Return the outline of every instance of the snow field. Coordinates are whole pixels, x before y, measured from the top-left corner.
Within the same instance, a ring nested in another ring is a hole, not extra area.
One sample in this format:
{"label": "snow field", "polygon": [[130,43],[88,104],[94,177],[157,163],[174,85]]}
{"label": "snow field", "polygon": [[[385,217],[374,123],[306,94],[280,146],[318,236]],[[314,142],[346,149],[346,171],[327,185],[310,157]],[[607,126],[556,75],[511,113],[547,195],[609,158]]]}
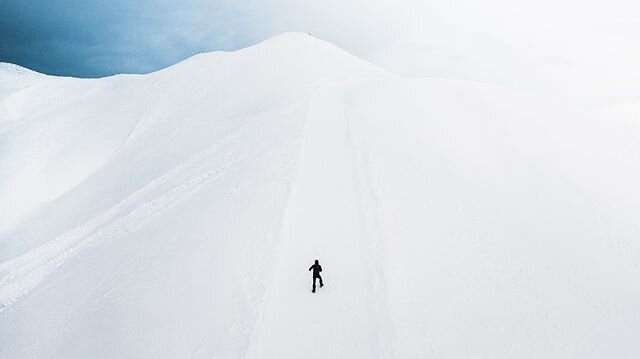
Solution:
{"label": "snow field", "polygon": [[[551,358],[635,358],[639,355],[640,313],[638,218],[640,214],[638,108],[633,102],[589,101],[547,96],[478,82],[437,78],[410,79],[394,76],[322,42],[301,34],[288,34],[234,53],[202,54],[154,74],[89,80],[48,77],[3,64],[0,68],[0,309],[0,356],[14,358]],[[318,258],[326,286],[311,294],[311,275],[306,269]]]}

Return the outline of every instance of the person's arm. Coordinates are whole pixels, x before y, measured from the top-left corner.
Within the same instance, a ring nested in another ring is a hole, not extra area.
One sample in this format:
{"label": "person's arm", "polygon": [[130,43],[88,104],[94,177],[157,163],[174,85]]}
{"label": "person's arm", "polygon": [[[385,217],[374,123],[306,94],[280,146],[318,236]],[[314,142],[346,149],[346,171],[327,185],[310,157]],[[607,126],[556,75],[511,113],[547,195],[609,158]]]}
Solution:
{"label": "person's arm", "polygon": [[309,269],[310,272],[313,268],[315,266],[313,265],[312,265]]}
{"label": "person's arm", "polygon": [[318,266],[318,271],[321,272],[322,272],[322,268],[319,264]]}

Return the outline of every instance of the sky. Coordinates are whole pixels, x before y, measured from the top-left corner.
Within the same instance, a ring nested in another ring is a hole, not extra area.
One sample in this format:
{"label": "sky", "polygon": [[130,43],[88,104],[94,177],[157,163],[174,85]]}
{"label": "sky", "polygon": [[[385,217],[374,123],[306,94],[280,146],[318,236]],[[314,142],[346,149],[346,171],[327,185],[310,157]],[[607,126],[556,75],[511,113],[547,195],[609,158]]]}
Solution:
{"label": "sky", "polygon": [[[387,6],[391,13],[394,9],[383,2],[363,6],[364,2],[358,0],[346,8],[337,1],[330,3],[292,1],[288,0],[262,1],[243,0],[235,1],[203,0],[172,1],[164,0],[34,0],[26,1],[0,0],[0,61],[14,63],[48,74],[96,77],[119,73],[145,73],[170,65],[199,52],[239,49],[286,31],[300,31],[314,33],[359,51],[363,46],[357,46],[360,40],[381,43],[387,30],[377,29],[382,14],[376,13]],[[387,13],[384,19],[392,21]]]}
{"label": "sky", "polygon": [[[220,50],[233,50],[245,47],[286,31],[302,31],[332,42],[350,52],[375,62],[400,44],[412,42],[454,48],[458,51],[478,52],[478,43],[486,43],[487,39],[504,47],[533,48],[550,56],[581,52],[592,58],[589,47],[623,44],[611,50],[635,54],[632,42],[640,43],[635,35],[640,33],[640,4],[630,0],[535,0],[394,0],[237,0],[233,1],[205,0],[172,1],[168,0],[0,0],[0,62],[11,62],[48,74],[84,77],[99,77],[119,73],[147,73],[171,65],[196,53]],[[633,35],[628,39],[619,40],[622,31],[629,37],[629,30]]]}

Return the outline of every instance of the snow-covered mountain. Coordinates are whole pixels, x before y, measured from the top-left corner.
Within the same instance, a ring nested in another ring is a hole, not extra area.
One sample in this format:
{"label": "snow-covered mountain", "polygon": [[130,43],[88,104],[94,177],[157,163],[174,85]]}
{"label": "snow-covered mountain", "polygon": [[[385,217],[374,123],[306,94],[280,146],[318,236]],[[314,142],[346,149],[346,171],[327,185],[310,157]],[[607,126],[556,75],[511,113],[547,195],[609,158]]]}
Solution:
{"label": "snow-covered mountain", "polygon": [[[350,55],[332,45],[303,34],[288,33],[238,52],[201,54],[157,73],[92,79],[50,77],[7,64],[0,65],[0,358],[634,358],[640,356],[640,241],[640,161],[640,104],[632,99],[622,102],[573,100],[460,79],[400,77]],[[326,286],[312,295],[309,267],[317,257],[321,262]]]}

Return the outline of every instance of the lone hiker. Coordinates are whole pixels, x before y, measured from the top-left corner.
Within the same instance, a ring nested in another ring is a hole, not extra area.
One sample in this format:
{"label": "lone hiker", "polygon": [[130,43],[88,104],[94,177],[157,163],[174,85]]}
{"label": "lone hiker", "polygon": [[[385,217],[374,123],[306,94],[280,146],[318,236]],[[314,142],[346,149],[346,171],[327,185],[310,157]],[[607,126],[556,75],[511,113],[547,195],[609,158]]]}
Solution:
{"label": "lone hiker", "polygon": [[323,287],[323,283],[322,278],[319,273],[322,272],[322,268],[317,259],[316,259],[314,264],[309,268],[309,272],[313,270],[313,285],[312,292],[315,293],[316,287],[316,278],[319,279],[320,287]]}

